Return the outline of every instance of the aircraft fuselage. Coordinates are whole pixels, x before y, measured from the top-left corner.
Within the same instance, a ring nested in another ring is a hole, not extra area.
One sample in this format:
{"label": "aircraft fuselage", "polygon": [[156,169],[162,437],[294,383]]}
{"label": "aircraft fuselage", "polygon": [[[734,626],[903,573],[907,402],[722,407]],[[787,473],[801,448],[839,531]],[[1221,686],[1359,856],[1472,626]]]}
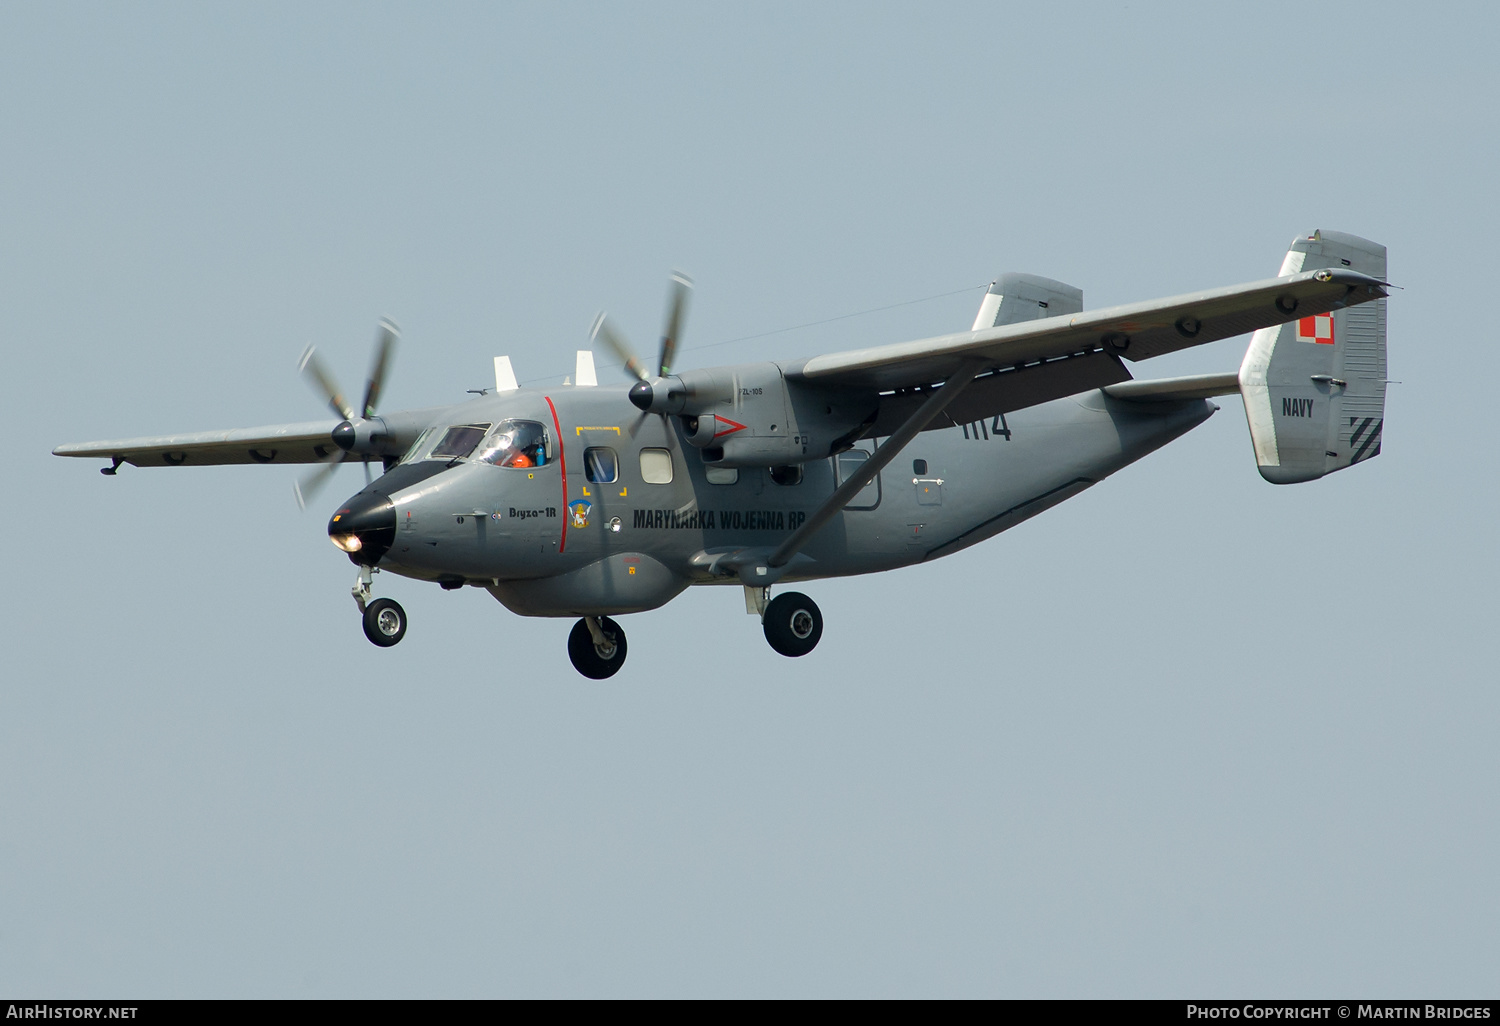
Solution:
{"label": "aircraft fuselage", "polygon": [[[620,614],[656,608],[694,584],[741,584],[724,563],[770,552],[804,521],[880,439],[864,439],[853,451],[787,468],[711,468],[686,440],[680,419],[637,412],[623,388],[566,386],[549,392],[525,391],[486,396],[448,409],[424,438],[429,448],[454,427],[470,426],[487,441],[469,455],[421,458],[422,440],[402,464],[344,503],[328,530],[335,537],[365,511],[377,508],[395,530],[375,565],[385,571],[451,586],[481,585],[517,614],[543,616]],[[992,536],[1078,493],[1206,420],[1218,407],[1206,400],[1142,403],[1117,400],[1095,390],[984,421],[923,432],[834,518],[776,578],[777,583],[888,570],[947,555]],[[510,466],[482,460],[484,445],[510,423],[545,432],[544,448]],[[350,554],[360,564],[372,551]]]}

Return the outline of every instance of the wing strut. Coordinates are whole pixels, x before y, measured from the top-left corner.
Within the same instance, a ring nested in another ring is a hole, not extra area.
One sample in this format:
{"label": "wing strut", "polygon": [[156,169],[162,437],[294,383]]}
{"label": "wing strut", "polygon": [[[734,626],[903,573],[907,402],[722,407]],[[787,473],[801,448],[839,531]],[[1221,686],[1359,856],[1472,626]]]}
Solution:
{"label": "wing strut", "polygon": [[969,361],[962,365],[860,466],[859,470],[840,485],[824,503],[808,516],[807,520],[775,550],[767,562],[770,567],[779,568],[787,564],[826,523],[834,517],[862,489],[920,432],[963,392],[984,367],[980,361]]}

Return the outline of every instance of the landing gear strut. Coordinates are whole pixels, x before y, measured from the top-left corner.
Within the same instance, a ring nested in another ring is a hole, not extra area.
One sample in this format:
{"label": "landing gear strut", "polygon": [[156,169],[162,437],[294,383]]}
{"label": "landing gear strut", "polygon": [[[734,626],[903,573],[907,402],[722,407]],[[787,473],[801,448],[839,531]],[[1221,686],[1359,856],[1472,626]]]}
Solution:
{"label": "landing gear strut", "polygon": [[817,605],[806,595],[794,591],[775,596],[766,606],[762,619],[763,632],[769,644],[778,653],[791,658],[809,654],[819,642],[823,629],[823,618]]}
{"label": "landing gear strut", "polygon": [[626,635],[617,623],[608,617],[590,617],[581,618],[573,627],[568,640],[568,653],[575,668],[584,676],[593,679],[605,679],[615,674],[623,665],[627,652]]}
{"label": "landing gear strut", "polygon": [[361,564],[359,574],[354,585],[351,589],[351,594],[361,613],[365,613],[372,596],[372,576],[375,571],[373,567]]}

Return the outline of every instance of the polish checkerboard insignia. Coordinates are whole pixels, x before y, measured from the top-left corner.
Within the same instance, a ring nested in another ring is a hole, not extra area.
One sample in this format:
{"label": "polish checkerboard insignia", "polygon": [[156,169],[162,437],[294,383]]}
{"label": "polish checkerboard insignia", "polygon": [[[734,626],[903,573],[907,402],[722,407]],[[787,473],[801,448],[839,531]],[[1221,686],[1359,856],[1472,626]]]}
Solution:
{"label": "polish checkerboard insignia", "polygon": [[1333,317],[1331,313],[1311,316],[1299,319],[1297,336],[1299,340],[1311,343],[1333,345],[1335,341],[1334,336]]}

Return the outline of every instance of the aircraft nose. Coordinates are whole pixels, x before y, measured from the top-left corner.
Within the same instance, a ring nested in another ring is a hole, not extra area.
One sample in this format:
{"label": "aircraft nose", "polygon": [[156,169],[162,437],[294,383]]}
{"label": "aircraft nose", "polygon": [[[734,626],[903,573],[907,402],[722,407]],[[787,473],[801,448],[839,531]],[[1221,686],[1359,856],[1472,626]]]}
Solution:
{"label": "aircraft nose", "polygon": [[333,543],[348,554],[352,562],[358,565],[374,566],[394,543],[397,521],[394,505],[388,496],[374,493],[361,493],[353,498],[347,505],[335,513],[328,525],[328,532]]}

